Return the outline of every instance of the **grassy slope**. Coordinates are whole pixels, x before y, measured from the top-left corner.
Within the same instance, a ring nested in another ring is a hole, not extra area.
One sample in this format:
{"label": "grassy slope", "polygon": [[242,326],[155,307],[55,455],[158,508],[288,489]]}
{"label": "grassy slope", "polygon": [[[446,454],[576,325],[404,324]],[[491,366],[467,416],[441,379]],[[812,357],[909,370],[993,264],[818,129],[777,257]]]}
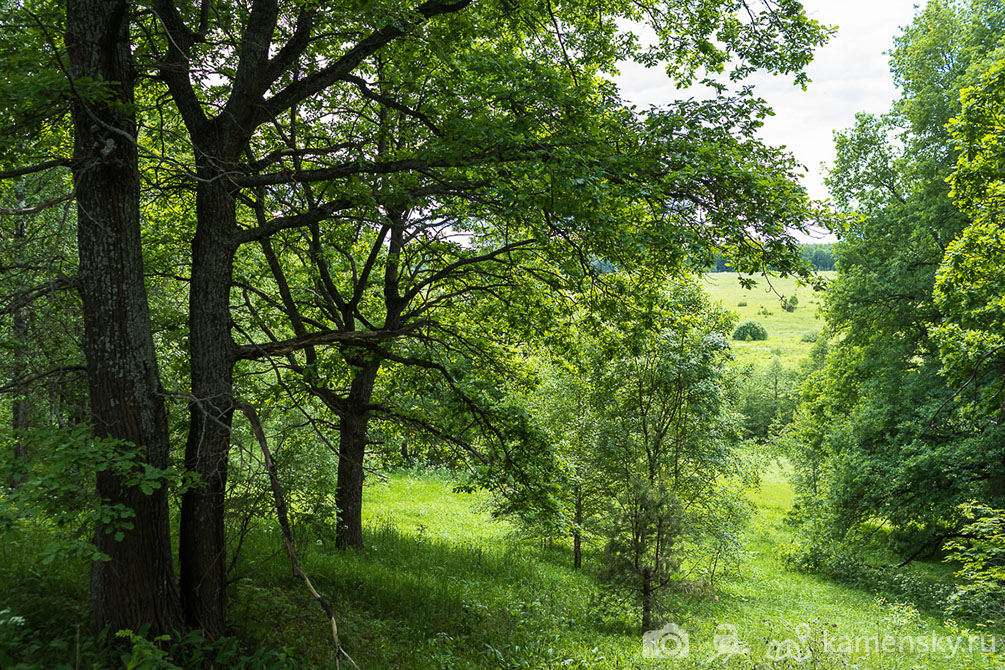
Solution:
{"label": "grassy slope", "polygon": [[[687,661],[652,661],[640,659],[641,641],[633,608],[603,594],[595,578],[597,551],[590,552],[585,571],[571,570],[571,553],[567,545],[548,549],[516,538],[510,524],[490,517],[480,496],[453,492],[450,480],[434,475],[395,474],[367,490],[367,550],[362,554],[339,554],[316,542],[306,542],[303,561],[319,587],[334,598],[347,648],[362,668],[646,668],[662,667],[791,668],[935,669],[1003,667],[990,661],[964,655],[867,653],[850,656],[822,652],[823,635],[837,643],[842,635],[949,635],[938,620],[905,607],[886,605],[873,593],[786,569],[779,558],[780,548],[792,538],[782,519],[791,503],[791,490],[778,467],[767,472],[754,498],[758,511],[749,531],[747,557],[719,586],[715,598],[695,598],[682,593],[674,598],[678,622],[691,632],[691,655]],[[328,660],[326,633],[315,607],[292,579],[281,556],[270,561],[273,582],[250,592],[238,588],[237,613],[246,637],[278,639],[321,666]],[[767,660],[767,639],[795,639],[797,624],[811,625],[807,646],[817,648],[815,663],[808,665]],[[732,624],[751,650],[750,656],[711,661],[716,625]]]}
{"label": "grassy slope", "polygon": [[[491,518],[483,496],[453,493],[450,481],[439,475],[397,473],[366,490],[367,549],[363,555],[337,554],[318,542],[306,544],[304,560],[319,586],[334,595],[347,645],[362,668],[641,668],[664,667],[786,668],[941,669],[1005,667],[1000,660],[962,654],[947,659],[947,653],[879,653],[869,650],[851,655],[824,652],[824,639],[840,644],[844,636],[869,638],[886,635],[917,637],[950,636],[943,622],[887,595],[787,569],[780,558],[786,544],[795,538],[783,519],[792,503],[792,491],[780,466],[766,472],[759,490],[751,494],[757,510],[748,531],[748,553],[719,584],[715,597],[674,596],[677,622],[691,632],[691,655],[687,661],[648,661],[640,658],[641,643],[635,606],[607,595],[596,579],[599,551],[588,552],[584,571],[571,570],[571,551],[563,542],[549,549],[520,540],[507,522]],[[816,316],[821,297],[791,280],[772,280],[772,288],[741,289],[734,273],[707,274],[704,279],[709,294],[744,319],[756,318],[769,330],[768,342],[734,342],[740,363],[765,363],[774,355],[791,367],[807,356],[813,344],[800,341],[804,334],[822,327]],[[296,589],[280,556],[274,559],[274,600],[242,596],[263,611],[245,617],[245,636],[277,638],[321,664],[329,657],[324,630],[309,598],[291,595]],[[747,657],[714,658],[713,638],[720,624],[732,624],[751,652]],[[767,659],[769,640],[798,640],[817,654],[805,664]],[[780,308],[778,294],[799,296],[800,306],[791,314]],[[277,627],[271,610],[285,601],[289,623]],[[798,625],[809,625],[809,637],[797,638]]]}
{"label": "grassy slope", "polygon": [[[765,363],[777,354],[785,365],[793,365],[809,354],[812,344],[801,341],[802,336],[810,332],[819,331],[823,324],[817,317],[817,311],[822,301],[820,293],[814,293],[810,287],[797,285],[794,279],[771,278],[770,283],[759,277],[757,286],[749,290],[742,288],[738,282],[736,273],[710,273],[703,276],[703,285],[713,300],[721,301],[724,306],[738,315],[740,321],[751,319],[759,321],[768,331],[768,340],[759,342],[734,342],[734,348],[738,362]],[[799,298],[799,303],[794,312],[787,312],[781,308],[779,295],[788,297],[793,295]],[[833,272],[824,272],[820,275],[826,278],[833,276]],[[761,310],[767,310],[770,314],[765,316]],[[746,302],[746,306],[740,306],[740,302]]]}
{"label": "grassy slope", "polygon": [[[490,517],[484,496],[454,493],[450,479],[438,474],[397,473],[366,489],[366,551],[337,553],[308,528],[298,529],[302,562],[317,587],[334,601],[345,645],[364,670],[460,668],[773,668],[952,669],[1005,667],[1005,661],[963,655],[872,653],[849,656],[821,653],[824,632],[836,643],[845,635],[949,635],[939,620],[874,592],[787,569],[779,558],[793,531],[782,522],[793,498],[783,470],[769,469],[752,498],[757,510],[748,532],[748,553],[718,585],[715,597],[674,596],[675,620],[691,632],[691,656],[686,662],[641,660],[641,643],[635,606],[605,594],[596,579],[600,557],[596,548],[587,551],[585,570],[573,571],[568,544],[547,548],[520,540],[509,523]],[[310,667],[333,667],[329,632],[318,607],[291,573],[276,528],[258,526],[247,538],[235,573],[250,575],[233,583],[231,617],[236,632],[251,646],[286,647]],[[46,537],[6,533],[0,546],[0,632],[0,649],[20,636],[16,628],[40,630],[39,645],[72,643],[74,627],[86,623],[86,563],[72,560],[47,577],[36,561]],[[791,315],[778,308],[778,297],[760,287],[744,292],[732,274],[706,275],[709,293],[745,318],[759,318],[769,331],[768,343],[736,343],[740,361],[761,362],[777,354],[790,366],[808,353],[811,345],[799,341],[802,334],[821,326],[813,317],[820,299],[784,280],[773,282],[778,293],[799,295],[800,307]],[[767,640],[795,639],[798,624],[811,624],[807,646],[816,646],[816,657],[804,664],[766,659]],[[713,660],[712,639],[719,624],[731,624],[751,649],[749,656]],[[11,615],[26,615],[25,624],[11,624]],[[756,317],[762,305],[773,314]],[[73,651],[55,654],[70,661]]]}

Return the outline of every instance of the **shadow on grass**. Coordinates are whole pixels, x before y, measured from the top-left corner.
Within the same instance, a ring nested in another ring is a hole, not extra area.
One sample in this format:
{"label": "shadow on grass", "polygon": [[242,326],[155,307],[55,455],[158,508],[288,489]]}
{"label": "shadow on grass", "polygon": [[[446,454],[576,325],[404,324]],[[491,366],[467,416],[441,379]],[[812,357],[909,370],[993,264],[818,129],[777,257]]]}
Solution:
{"label": "shadow on grass", "polygon": [[[596,638],[637,634],[634,624],[622,615],[627,609],[611,612],[591,573],[574,570],[560,551],[539,549],[531,544],[508,539],[486,548],[460,538],[455,542],[402,532],[388,524],[367,528],[364,551],[339,551],[317,544],[304,548],[301,560],[316,587],[330,599],[340,619],[340,631],[351,654],[364,667],[521,667],[522,661],[534,659],[535,665],[551,653],[564,655],[557,662],[573,660],[567,667],[579,667],[577,653],[585,660]],[[291,643],[299,652],[317,661],[325,657],[324,645],[330,643],[319,630],[320,613],[301,587],[293,584],[287,568],[272,571],[273,587],[267,594],[250,585],[236,591],[235,606],[243,636],[277,636]],[[313,606],[313,618],[297,617]]]}

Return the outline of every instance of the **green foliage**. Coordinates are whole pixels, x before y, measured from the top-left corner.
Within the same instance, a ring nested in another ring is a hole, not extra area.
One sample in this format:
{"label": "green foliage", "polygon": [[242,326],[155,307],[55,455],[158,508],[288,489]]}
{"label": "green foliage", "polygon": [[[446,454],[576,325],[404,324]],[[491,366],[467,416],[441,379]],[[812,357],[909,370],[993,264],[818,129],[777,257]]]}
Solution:
{"label": "green foliage", "polygon": [[1005,511],[993,509],[974,503],[967,503],[963,509],[963,515],[968,524],[961,531],[962,538],[947,541],[944,548],[947,552],[946,560],[954,561],[961,567],[955,575],[962,580],[949,602],[951,613],[998,620],[1005,612]]}
{"label": "green foliage", "polygon": [[934,300],[947,319],[932,328],[933,336],[940,349],[947,378],[955,388],[970,390],[966,396],[973,400],[973,407],[986,416],[997,416],[1001,409],[995,384],[1005,373],[1005,279],[1001,270],[1005,257],[1005,232],[997,219],[992,221],[983,218],[971,225],[947,249],[934,289]]}
{"label": "green foliage", "polygon": [[799,374],[797,369],[785,367],[776,355],[765,365],[758,366],[751,363],[742,371],[739,386],[739,398],[736,409],[745,417],[743,423],[746,436],[762,441],[766,440],[790,422],[795,408],[797,387]]}
{"label": "green foliage", "polygon": [[[855,127],[835,135],[838,158],[827,182],[836,203],[847,213],[835,250],[838,272],[825,297],[825,313],[829,347],[823,367],[806,377],[794,422],[784,439],[798,470],[801,515],[809,538],[822,547],[843,543],[862,551],[870,526],[884,523],[886,548],[908,555],[936,546],[940,537],[961,527],[957,506],[970,498],[999,500],[1003,460],[993,431],[981,431],[991,407],[986,405],[982,423],[957,391],[975,368],[982,346],[961,333],[997,308],[984,311],[983,304],[995,304],[993,270],[979,271],[976,248],[992,241],[981,232],[965,233],[976,210],[957,210],[948,194],[947,178],[959,159],[976,157],[975,146],[958,154],[945,125],[960,111],[960,91],[970,85],[1005,32],[1001,3],[977,1],[965,3],[929,2],[896,40],[890,66],[903,92],[890,115],[858,115]],[[990,366],[980,386],[990,397],[995,367]],[[953,130],[961,138],[968,130],[957,124]],[[992,318],[986,322],[990,333],[998,326]],[[971,272],[979,289],[969,289]]]}
{"label": "green foliage", "polygon": [[804,258],[818,271],[833,271],[835,268],[835,260],[833,252],[833,244],[804,244],[801,248],[801,252]]}
{"label": "green foliage", "polygon": [[960,153],[951,179],[953,196],[957,205],[972,218],[972,223],[946,250],[935,285],[934,299],[946,318],[932,326],[933,335],[940,348],[947,378],[965,396],[966,411],[973,413],[975,432],[994,431],[1001,422],[1002,405],[995,387],[1005,374],[1005,281],[1000,270],[1005,259],[1005,234],[1001,226],[1003,188],[1001,147],[1005,133],[1000,111],[1005,95],[1005,61],[1000,50],[988,57],[990,64],[981,74],[977,85],[961,91],[962,110],[949,127]]}
{"label": "green foliage", "polygon": [[[178,474],[171,470],[158,470],[143,461],[141,448],[113,440],[96,438],[87,425],[65,428],[50,427],[27,429],[2,435],[0,441],[4,458],[0,459],[0,479],[18,484],[0,493],[0,528],[7,530],[24,525],[54,525],[65,530],[67,535],[47,546],[41,561],[45,564],[69,557],[101,560],[103,556],[95,551],[90,536],[99,525],[119,540],[131,527],[135,512],[122,504],[112,504],[98,499],[93,487],[93,475],[98,472],[114,472],[122,478],[125,486],[134,487],[146,495],[163,486],[181,484]],[[10,444],[15,440],[28,446],[28,457],[16,458]]]}
{"label": "green foliage", "polygon": [[768,339],[768,334],[765,328],[757,321],[749,320],[741,323],[734,329],[732,336],[733,340],[758,341]]}
{"label": "green foliage", "polygon": [[[428,667],[497,668],[502,663],[539,670],[564,666],[574,670],[650,667],[651,663],[641,659],[636,608],[608,591],[598,577],[603,568],[603,543],[589,542],[581,571],[570,568],[568,540],[557,540],[551,549],[518,537],[509,521],[489,515],[486,493],[466,494],[453,491],[455,480],[440,470],[433,472],[396,471],[367,487],[366,551],[338,553],[325,544],[307,542],[301,557],[315,584],[344,613],[339,628],[360,668]],[[774,661],[766,658],[768,640],[797,639],[795,625],[808,622],[816,667],[825,669],[847,660],[863,670],[890,670],[891,661],[933,670],[992,669],[1001,665],[994,657],[962,652],[951,659],[942,655],[826,654],[821,646],[825,628],[832,643],[839,636],[902,634],[916,636],[981,634],[982,629],[947,627],[922,604],[885,590],[882,584],[856,586],[785,568],[781,547],[802,537],[798,530],[781,523],[793,495],[783,472],[774,466],[763,473],[759,487],[750,493],[756,515],[742,533],[746,544],[733,567],[717,580],[714,599],[706,591],[682,590],[669,595],[674,618],[691,632],[691,658],[675,661],[675,666],[690,670],[707,667],[719,623],[732,623],[752,653],[726,661],[726,667],[767,670],[797,667],[790,660]],[[233,582],[231,624],[238,638],[212,644],[175,636],[167,643],[168,661],[183,668],[212,668],[332,668],[330,630],[304,586],[290,574],[278,534],[259,527],[250,534],[236,567],[237,575],[255,574]],[[87,633],[87,563],[59,565],[59,575],[32,567],[41,536],[20,539],[7,535],[0,544],[0,587],[8,595],[0,622],[21,616],[25,622],[0,631],[29,643],[1,648],[25,668],[44,670],[123,668],[121,655],[134,656],[131,643],[110,659],[103,655],[109,635],[94,641]],[[917,564],[898,573],[897,581],[916,584],[898,592],[924,591]]]}
{"label": "green foliage", "polygon": [[[711,307],[697,287],[679,281],[647,307],[655,322],[652,330],[626,329],[609,333],[601,342],[593,401],[598,423],[594,475],[602,480],[603,495],[616,506],[599,520],[606,541],[607,577],[616,587],[633,595],[641,605],[643,628],[650,626],[661,602],[658,593],[684,580],[683,564],[707,568],[738,549],[737,530],[744,516],[744,504],[738,493],[745,482],[745,471],[736,452],[739,434],[735,416],[729,411],[730,381],[727,371],[729,315]],[[714,567],[706,578],[715,581]]]}

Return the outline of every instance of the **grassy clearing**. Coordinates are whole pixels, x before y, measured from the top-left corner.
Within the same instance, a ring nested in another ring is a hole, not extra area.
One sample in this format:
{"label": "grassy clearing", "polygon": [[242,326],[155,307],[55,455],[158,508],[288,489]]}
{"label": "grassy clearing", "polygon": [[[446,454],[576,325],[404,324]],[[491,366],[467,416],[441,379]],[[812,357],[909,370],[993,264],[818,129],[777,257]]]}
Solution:
{"label": "grassy clearing", "polygon": [[[684,660],[642,660],[637,615],[631,605],[605,594],[595,578],[599,554],[594,547],[583,571],[571,570],[571,550],[561,544],[549,549],[519,538],[510,524],[490,517],[483,496],[453,492],[451,480],[441,475],[398,473],[367,489],[367,548],[362,554],[330,551],[323,538],[303,538],[303,561],[318,586],[333,597],[347,647],[362,668],[792,668],[931,669],[1000,668],[1002,660],[959,651],[950,659],[949,639],[956,633],[934,616],[880,594],[787,569],[779,555],[793,532],[783,523],[793,495],[781,467],[769,469],[753,499],[758,509],[749,530],[748,552],[718,586],[715,597],[698,597],[682,592],[673,598],[674,619],[690,633],[690,657]],[[280,555],[264,570],[270,577],[255,587],[236,585],[235,623],[245,639],[263,639],[287,647],[316,667],[330,663],[326,631],[316,607],[289,574]],[[715,657],[714,637],[730,632],[721,625],[731,625],[750,651],[745,655]],[[770,660],[770,640],[786,641],[814,654],[812,661]],[[885,635],[903,648],[906,653],[876,651]],[[920,651],[921,639],[930,647],[933,634],[941,646],[937,652]],[[843,644],[859,645],[859,653],[838,653]],[[260,545],[252,553],[260,557],[266,548]]]}
{"label": "grassy clearing", "polygon": [[[822,301],[822,295],[805,286],[798,286],[795,280],[790,278],[771,278],[770,283],[762,278],[758,278],[758,285],[751,289],[745,289],[737,282],[737,273],[710,273],[703,276],[702,283],[713,300],[721,301],[724,306],[738,315],[740,321],[751,319],[759,321],[768,330],[768,340],[756,342],[733,342],[737,361],[744,363],[763,363],[778,355],[786,366],[793,366],[808,355],[813,345],[801,339],[809,333],[818,332],[824,324],[817,317],[817,311]],[[798,297],[799,303],[794,312],[787,312],[781,307],[780,296],[790,297],[794,295]],[[831,278],[834,272],[821,272],[822,277]]]}
{"label": "grassy clearing", "polygon": [[[715,595],[699,597],[683,590],[671,598],[673,619],[691,635],[688,659],[644,660],[636,608],[606,593],[596,579],[602,554],[592,546],[581,571],[571,569],[571,547],[561,542],[549,548],[521,538],[507,521],[491,518],[484,495],[456,493],[451,479],[444,474],[398,472],[366,488],[366,551],[334,552],[328,537],[300,528],[301,561],[319,590],[330,597],[337,612],[344,644],[363,670],[383,669],[566,668],[631,669],[672,668],[817,668],[972,670],[1005,667],[1005,660],[959,650],[949,659],[953,630],[935,616],[887,595],[788,570],[779,555],[794,536],[784,521],[792,496],[783,468],[769,469],[752,499],[758,509],[748,531],[747,552],[716,587]],[[0,574],[0,651],[14,652],[0,666],[15,667],[16,660],[46,659],[41,668],[73,668],[77,625],[86,633],[87,565],[81,561],[41,567],[36,560],[46,537],[9,533],[3,539]],[[334,668],[329,633],[319,608],[290,572],[278,532],[269,525],[252,530],[239,557],[230,594],[232,626],[250,653],[260,647],[286,650],[308,668]],[[814,654],[810,660],[769,659],[771,640],[786,641]],[[716,656],[715,637],[734,631],[749,650],[745,655]],[[905,653],[875,651],[888,634],[894,646],[939,640],[940,650]],[[855,645],[859,653],[837,653],[843,643]]]}

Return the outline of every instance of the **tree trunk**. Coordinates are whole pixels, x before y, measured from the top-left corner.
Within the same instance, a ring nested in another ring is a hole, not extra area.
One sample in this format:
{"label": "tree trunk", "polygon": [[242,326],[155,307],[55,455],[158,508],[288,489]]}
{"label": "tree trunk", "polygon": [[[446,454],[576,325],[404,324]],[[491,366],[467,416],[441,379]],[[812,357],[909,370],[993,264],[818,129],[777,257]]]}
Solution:
{"label": "tree trunk", "polygon": [[[75,99],[72,109],[75,134],[72,170],[76,189],[79,263],[78,282],[84,313],[83,347],[86,359],[91,418],[98,436],[118,439],[141,448],[143,460],[157,469],[168,467],[169,440],[144,283],[139,211],[139,180],[135,120],[125,111],[133,102],[133,76],[128,27],[129,5],[126,1],[67,0],[66,40],[72,76],[106,83],[116,104]],[[166,487],[146,496],[137,488],[124,486],[120,475],[108,471],[97,474],[97,490],[105,504],[122,504],[133,510],[132,526],[119,542],[101,525],[96,532],[95,546],[109,558],[93,563],[91,577],[92,626],[96,632],[108,625],[112,631],[149,624],[154,635],[178,629],[182,620],[178,594],[174,580]]]}
{"label": "tree trunk", "polygon": [[185,492],[182,498],[180,538],[180,580],[182,603],[187,623],[203,629],[210,638],[218,637],[226,633],[226,554],[224,520],[230,430],[233,411],[233,387],[232,372],[235,361],[235,346],[230,333],[229,299],[236,242],[235,202],[225,180],[212,178],[213,173],[206,167],[197,192],[198,227],[193,242],[190,300],[190,341],[191,383],[190,424],[185,456],[186,469],[199,476],[199,484]]}
{"label": "tree trunk", "polygon": [[581,538],[582,534],[583,511],[582,490],[581,485],[577,484],[575,488],[575,527],[573,539],[574,541],[574,569],[581,569],[582,559]]}
{"label": "tree trunk", "polygon": [[645,632],[652,629],[652,579],[651,574],[648,568],[644,568],[641,575],[642,579],[642,590],[641,594],[642,614],[642,631]]}
{"label": "tree trunk", "polygon": [[355,372],[345,404],[345,411],[340,424],[339,460],[336,490],[336,505],[338,509],[338,521],[336,531],[336,547],[363,549],[362,522],[362,498],[364,479],[363,463],[367,441],[367,427],[370,415],[369,406],[380,362],[368,362],[360,367],[353,368]]}
{"label": "tree trunk", "polygon": [[[27,353],[29,329],[29,310],[24,306],[14,311],[12,316],[13,324],[13,340],[14,346],[11,380],[16,381],[27,373]],[[27,447],[18,432],[28,427],[30,402],[29,390],[26,385],[12,401],[11,427],[15,431],[14,442],[14,461],[24,461],[28,455]],[[15,259],[20,262],[24,260],[24,247],[27,235],[26,225],[23,219],[17,222],[14,233]],[[15,474],[8,483],[12,487],[18,487],[22,480],[21,476]]]}

